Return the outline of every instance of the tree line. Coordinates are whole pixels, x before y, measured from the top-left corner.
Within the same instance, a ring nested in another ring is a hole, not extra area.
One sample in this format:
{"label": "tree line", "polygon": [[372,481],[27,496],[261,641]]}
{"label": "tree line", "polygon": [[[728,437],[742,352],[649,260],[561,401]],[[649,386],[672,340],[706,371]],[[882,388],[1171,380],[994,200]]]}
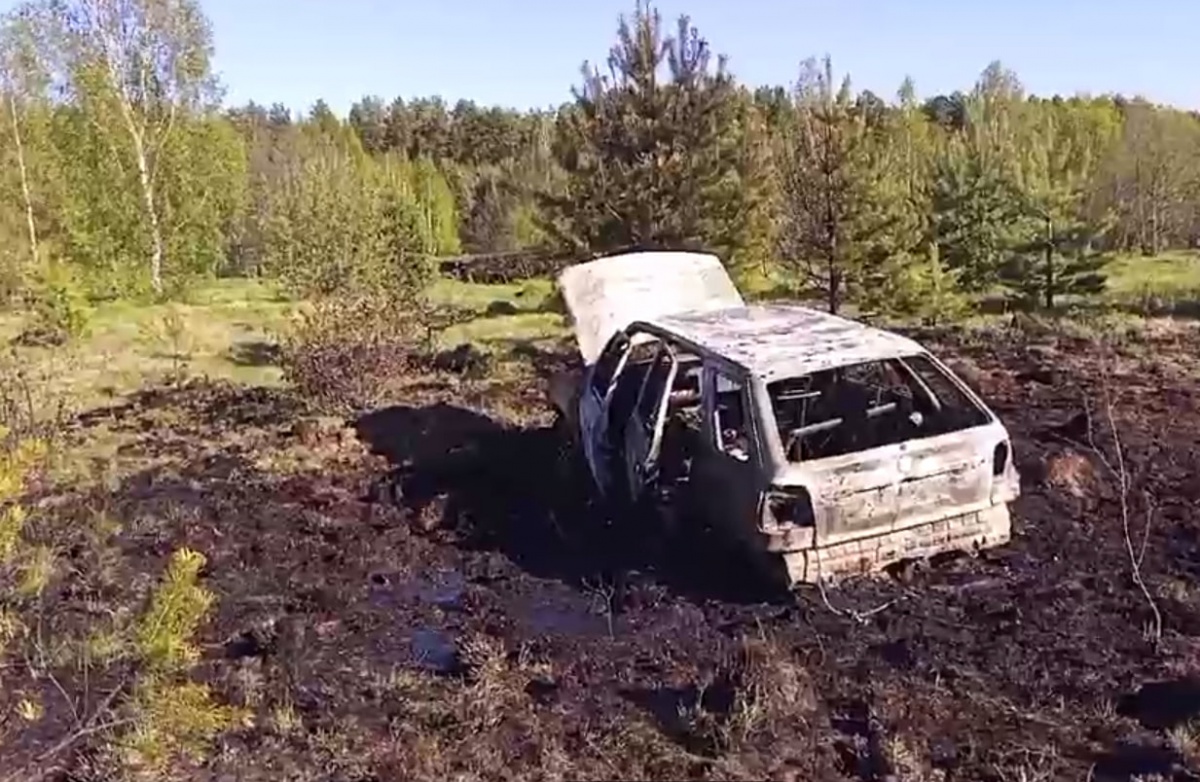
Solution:
{"label": "tree line", "polygon": [[308,293],[377,286],[415,292],[430,279],[438,256],[534,248],[585,256],[638,246],[715,250],[746,284],[822,299],[831,310],[848,304],[941,317],[985,293],[1052,307],[1061,296],[1100,290],[1105,252],[1154,254],[1200,242],[1200,116],[1135,97],[1033,97],[1000,62],[989,65],[969,90],[922,100],[907,79],[890,100],[855,88],[828,60],[806,59],[790,86],[742,85],[686,16],[671,25],[642,3],[618,24],[615,43],[602,65],[585,63],[568,100],[555,109],[522,111],[430,97],[405,100],[364,97],[341,119],[322,101],[298,115],[280,105],[225,108],[211,68],[213,33],[196,0],[34,0],[7,14],[0,29],[0,85],[6,114],[0,149],[0,297],[61,298],[68,289],[89,296],[170,295],[205,277],[243,273],[278,278]]}

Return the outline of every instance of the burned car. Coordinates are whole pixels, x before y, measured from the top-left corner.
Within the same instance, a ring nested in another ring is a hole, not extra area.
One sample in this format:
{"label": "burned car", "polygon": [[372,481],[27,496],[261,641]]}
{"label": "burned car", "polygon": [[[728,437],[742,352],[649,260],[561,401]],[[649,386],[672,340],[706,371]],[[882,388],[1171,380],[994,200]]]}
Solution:
{"label": "burned car", "polygon": [[599,495],[619,503],[649,503],[669,510],[682,523],[701,520],[723,533],[788,586],[881,569],[895,562],[957,550],[978,550],[1008,542],[1011,532],[1009,503],[1018,496],[1019,485],[1007,429],[972,390],[917,342],[893,333],[808,308],[787,304],[746,304],[717,257],[701,253],[643,252],[607,257],[569,267],[558,278],[584,363],[582,371],[553,377],[550,394]]}

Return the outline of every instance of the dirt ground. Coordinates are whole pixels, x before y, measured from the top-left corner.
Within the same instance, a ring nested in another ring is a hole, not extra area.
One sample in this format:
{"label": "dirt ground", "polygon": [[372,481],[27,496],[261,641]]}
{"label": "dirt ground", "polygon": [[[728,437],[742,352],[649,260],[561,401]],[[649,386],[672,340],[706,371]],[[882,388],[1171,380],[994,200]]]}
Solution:
{"label": "dirt ground", "polygon": [[[596,526],[558,470],[561,451],[534,386],[433,381],[400,404],[350,424],[303,417],[286,393],[203,383],[141,395],[123,407],[91,412],[78,421],[76,436],[119,436],[121,463],[145,465],[134,474],[51,499],[65,513],[103,507],[126,525],[119,539],[133,580],[158,571],[171,549],[185,544],[207,554],[206,584],[219,595],[200,672],[224,700],[251,708],[256,719],[226,736],[187,776],[215,780],[569,779],[1008,780],[1200,779],[1200,422],[1200,335],[1193,329],[1130,340],[1109,357],[1090,341],[922,334],[955,363],[1010,427],[1023,480],[1012,544],[978,558],[954,557],[884,578],[857,580],[788,597],[761,594],[737,561],[699,533],[664,546],[643,525]],[[1123,514],[1119,479],[1088,451],[1089,440],[1116,466],[1107,399],[1123,445],[1128,486]],[[69,582],[54,593],[66,612],[82,598]],[[85,742],[69,778],[87,778]],[[77,562],[70,581],[86,581],[93,565]],[[1139,560],[1148,597],[1130,575]]]}

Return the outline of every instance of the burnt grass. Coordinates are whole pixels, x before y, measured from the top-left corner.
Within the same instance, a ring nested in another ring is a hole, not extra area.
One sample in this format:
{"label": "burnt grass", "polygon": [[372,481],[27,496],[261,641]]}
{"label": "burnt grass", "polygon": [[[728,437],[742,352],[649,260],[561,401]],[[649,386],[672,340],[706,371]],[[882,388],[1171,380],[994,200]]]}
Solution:
{"label": "burnt grass", "polygon": [[[952,334],[923,335],[957,364],[1009,425],[1023,479],[1012,544],[978,557],[949,557],[893,574],[780,596],[762,592],[740,562],[699,531],[663,542],[645,520],[604,522],[564,474],[561,449],[534,385],[435,378],[394,405],[346,422],[312,419],[288,393],[198,382],[141,393],[122,406],[90,412],[77,422],[77,436],[102,426],[127,438],[118,459],[144,467],[101,488],[78,487],[53,499],[64,511],[100,507],[129,523],[119,539],[125,555],[153,579],[172,548],[186,544],[209,557],[204,580],[220,601],[204,632],[205,657],[197,672],[222,699],[252,709],[254,721],[224,736],[189,777],[219,779],[819,779],[980,780],[1200,778],[1200,588],[1200,389],[1194,332],[1128,341],[1109,359],[1087,339],[1012,337],[966,342]],[[1112,455],[1106,420],[1106,393],[1125,449],[1132,546],[1163,622],[1156,640],[1150,604],[1132,578],[1117,481],[1093,456],[1066,478],[1055,466],[1089,440]]]}

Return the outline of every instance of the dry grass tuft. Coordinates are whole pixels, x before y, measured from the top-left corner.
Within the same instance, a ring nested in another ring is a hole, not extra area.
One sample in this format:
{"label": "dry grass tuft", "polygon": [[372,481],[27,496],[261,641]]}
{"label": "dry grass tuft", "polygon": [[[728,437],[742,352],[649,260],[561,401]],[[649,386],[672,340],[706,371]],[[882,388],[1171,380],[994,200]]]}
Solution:
{"label": "dry grass tuft", "polygon": [[1072,450],[1066,450],[1046,458],[1044,465],[1044,473],[1047,484],[1078,499],[1093,496],[1097,487],[1097,477],[1095,465],[1086,455]]}

